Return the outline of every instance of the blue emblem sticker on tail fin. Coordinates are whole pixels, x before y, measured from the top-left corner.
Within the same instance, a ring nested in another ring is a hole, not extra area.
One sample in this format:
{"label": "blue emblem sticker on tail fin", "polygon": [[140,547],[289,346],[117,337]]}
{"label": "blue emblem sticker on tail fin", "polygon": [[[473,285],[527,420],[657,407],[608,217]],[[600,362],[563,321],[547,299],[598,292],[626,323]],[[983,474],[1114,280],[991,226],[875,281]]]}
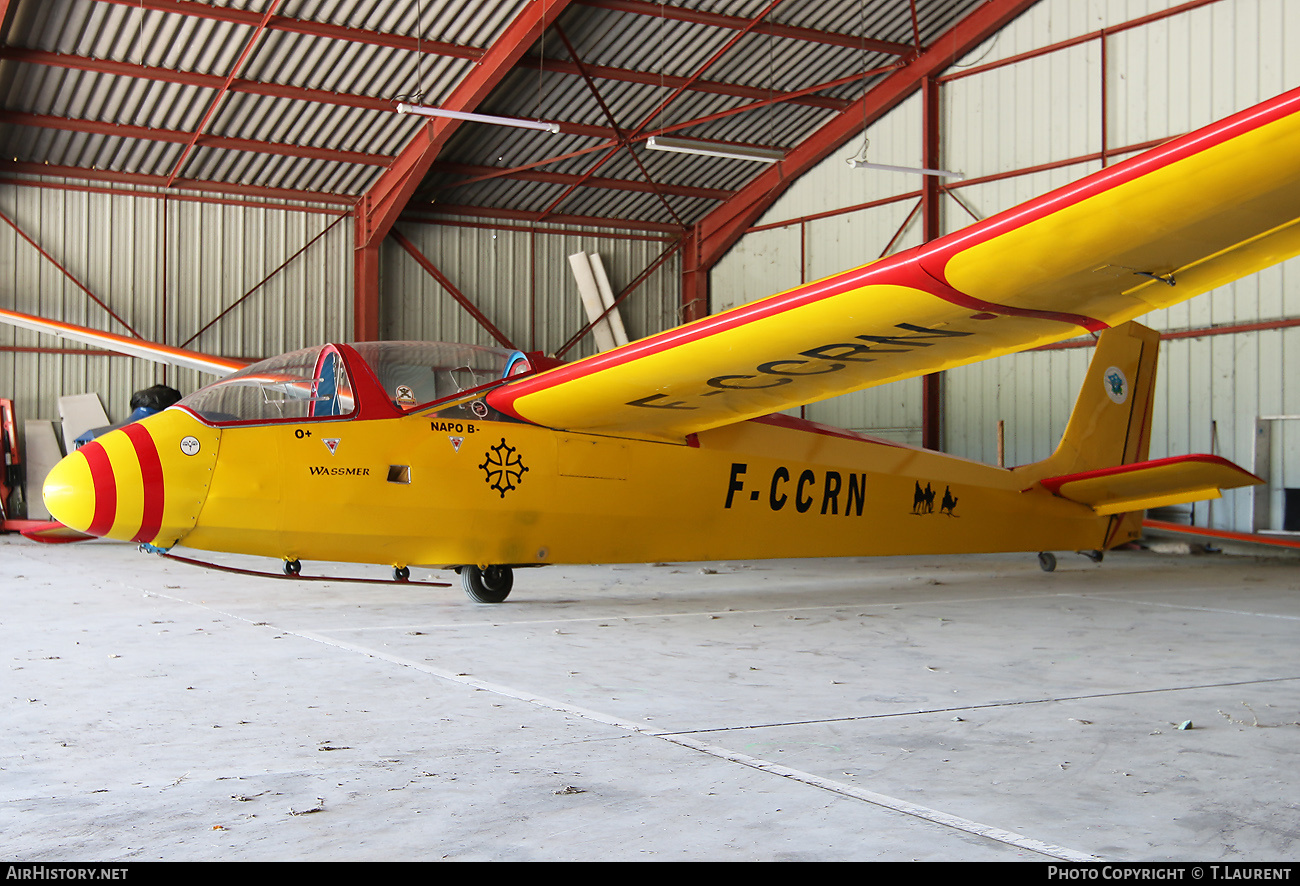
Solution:
{"label": "blue emblem sticker on tail fin", "polygon": [[1122,404],[1128,399],[1129,385],[1126,374],[1120,369],[1111,365],[1104,374],[1104,381],[1107,395],[1115,404]]}

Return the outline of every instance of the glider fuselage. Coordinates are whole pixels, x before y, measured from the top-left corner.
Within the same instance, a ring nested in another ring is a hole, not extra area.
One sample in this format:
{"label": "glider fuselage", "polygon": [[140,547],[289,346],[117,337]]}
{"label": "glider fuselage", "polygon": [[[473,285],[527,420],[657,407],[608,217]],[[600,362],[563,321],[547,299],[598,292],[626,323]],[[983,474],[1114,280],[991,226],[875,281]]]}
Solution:
{"label": "glider fuselage", "polygon": [[[160,456],[159,482],[147,488],[138,441],[110,434],[99,442],[106,455],[79,490],[117,488],[115,518],[103,535],[155,544],[301,560],[413,565],[596,563],[1103,548],[1116,542],[1111,519],[1047,492],[1023,469],[1003,469],[777,416],[703,432],[684,445],[567,433],[509,420],[466,419],[460,404],[447,409],[386,419],[319,421],[213,428],[178,406],[138,424]],[[152,538],[140,537],[146,509],[168,514]],[[83,501],[80,518],[70,525],[85,529],[97,505]]]}

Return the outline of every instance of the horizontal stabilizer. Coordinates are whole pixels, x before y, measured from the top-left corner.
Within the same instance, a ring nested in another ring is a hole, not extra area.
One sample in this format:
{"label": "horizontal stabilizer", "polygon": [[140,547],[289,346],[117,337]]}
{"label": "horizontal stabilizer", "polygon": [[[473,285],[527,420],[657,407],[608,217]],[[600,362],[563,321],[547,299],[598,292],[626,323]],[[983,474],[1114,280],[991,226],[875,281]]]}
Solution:
{"label": "horizontal stabilizer", "polygon": [[1058,496],[1089,506],[1099,515],[1110,515],[1220,497],[1220,490],[1264,483],[1262,479],[1219,456],[1199,454],[1153,460],[1042,479],[1041,484]]}

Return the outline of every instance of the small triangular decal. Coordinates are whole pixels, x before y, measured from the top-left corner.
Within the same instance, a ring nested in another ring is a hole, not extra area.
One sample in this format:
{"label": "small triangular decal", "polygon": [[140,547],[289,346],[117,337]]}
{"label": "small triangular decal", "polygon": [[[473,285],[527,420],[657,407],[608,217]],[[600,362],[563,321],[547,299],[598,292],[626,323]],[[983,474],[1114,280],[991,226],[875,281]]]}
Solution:
{"label": "small triangular decal", "polygon": [[329,451],[331,455],[335,454],[340,442],[340,438],[324,438],[322,441]]}
{"label": "small triangular decal", "polygon": [[464,440],[463,437],[454,436],[450,436],[449,439],[452,444],[455,451],[458,452],[460,447]]}

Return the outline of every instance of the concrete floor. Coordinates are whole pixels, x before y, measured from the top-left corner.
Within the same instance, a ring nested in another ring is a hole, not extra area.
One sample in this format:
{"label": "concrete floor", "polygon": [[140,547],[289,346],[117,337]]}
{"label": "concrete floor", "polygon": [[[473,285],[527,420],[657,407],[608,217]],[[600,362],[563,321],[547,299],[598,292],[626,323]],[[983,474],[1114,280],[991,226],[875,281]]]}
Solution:
{"label": "concrete floor", "polygon": [[[1033,555],[560,568],[520,571],[509,603],[474,606],[455,588],[294,582],[232,576],[165,561],[110,542],[43,547],[10,535],[0,539],[3,746],[0,750],[0,857],[21,861],[454,859],[459,860],[1121,860],[1276,861],[1300,859],[1300,570],[1295,559],[1117,553],[1100,566],[1067,554],[1055,574],[1042,574]],[[456,581],[454,574],[417,571],[413,578]]]}

